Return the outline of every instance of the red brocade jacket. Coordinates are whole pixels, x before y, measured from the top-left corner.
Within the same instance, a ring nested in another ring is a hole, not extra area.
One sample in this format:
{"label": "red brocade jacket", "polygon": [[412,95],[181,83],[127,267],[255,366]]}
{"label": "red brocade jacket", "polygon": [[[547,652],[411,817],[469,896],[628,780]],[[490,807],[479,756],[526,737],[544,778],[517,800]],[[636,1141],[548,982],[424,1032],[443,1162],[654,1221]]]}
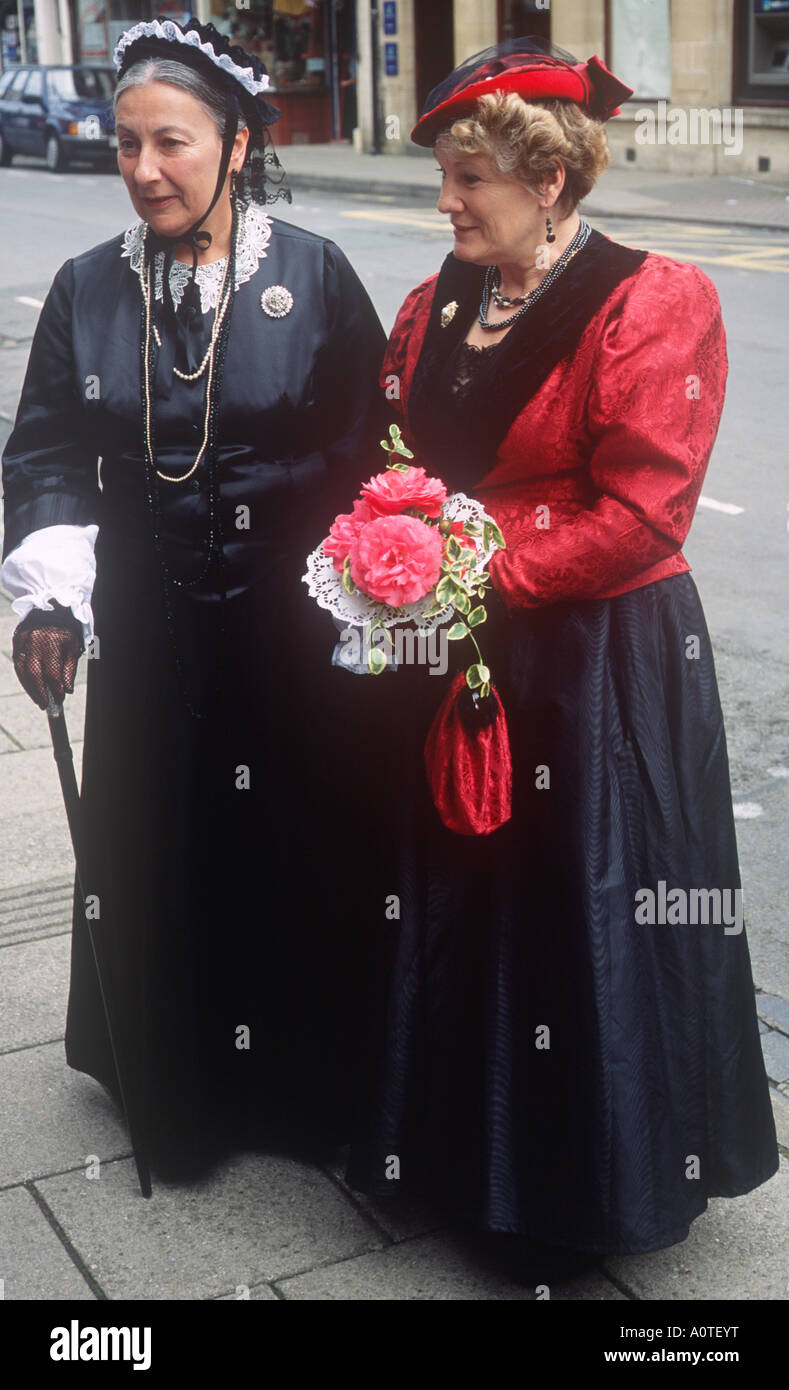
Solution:
{"label": "red brocade jacket", "polygon": [[[648,253],[634,272],[620,282],[585,324],[571,354],[559,360],[510,425],[496,451],[495,464],[472,489],[501,526],[508,548],[495,554],[490,567],[494,583],[509,608],[532,607],[559,601],[612,597],[691,569],[680,550],[689,530],[716,435],[723,405],[728,363],[719,300],[713,283],[695,266]],[[439,279],[436,274],[410,293],[397,316],[382,370],[381,383],[391,397],[393,375],[399,379],[401,426],[409,445],[409,397]],[[421,450],[414,461],[430,472],[441,472]]]}

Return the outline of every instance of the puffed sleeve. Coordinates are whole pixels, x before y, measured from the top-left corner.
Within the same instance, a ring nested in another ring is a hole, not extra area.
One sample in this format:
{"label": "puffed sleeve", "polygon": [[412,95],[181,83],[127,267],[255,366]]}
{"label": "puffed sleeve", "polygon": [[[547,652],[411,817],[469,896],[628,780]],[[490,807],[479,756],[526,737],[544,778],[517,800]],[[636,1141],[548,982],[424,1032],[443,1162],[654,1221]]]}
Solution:
{"label": "puffed sleeve", "polygon": [[407,429],[407,404],[410,385],[421,348],[428,319],[434,291],[438,276],[434,275],[409,293],[398,312],[388,343],[380,375],[380,384],[388,409],[388,421]]}
{"label": "puffed sleeve", "polygon": [[42,528],[28,534],[7,557],[0,568],[0,581],[12,597],[12,609],[22,621],[33,608],[53,612],[52,600],[71,611],[82,624],[85,644],[94,636],[93,614],[90,601],[96,577],[95,543],[99,528],[95,525],[80,527],[72,525],[56,525]]}
{"label": "puffed sleeve", "polygon": [[507,535],[508,549],[497,553],[490,566],[494,581],[510,607],[530,607],[564,599],[606,596],[680,550],[690,528],[722,413],[728,364],[718,295],[711,281],[696,267],[653,255],[633,279],[619,312],[609,317],[601,335],[588,402],[587,427],[594,442],[588,470],[598,496],[591,506],[543,530],[529,524]]}
{"label": "puffed sleeve", "polygon": [[40,314],[33,341],[15,423],[2,457],[4,508],[4,560],[30,532],[46,527],[61,525],[86,526],[99,523],[98,457],[89,441],[75,369],[72,338],[73,264],[70,259],[57,272]]}
{"label": "puffed sleeve", "polygon": [[361,485],[377,467],[376,457],[383,421],[378,381],[378,374],[385,347],[385,334],[368,294],[343,252],[331,240],[324,243],[324,289],[326,297],[328,329],[316,380],[316,398],[323,402],[321,413],[322,429],[321,448],[329,463],[330,475],[328,498],[336,513],[348,510]]}

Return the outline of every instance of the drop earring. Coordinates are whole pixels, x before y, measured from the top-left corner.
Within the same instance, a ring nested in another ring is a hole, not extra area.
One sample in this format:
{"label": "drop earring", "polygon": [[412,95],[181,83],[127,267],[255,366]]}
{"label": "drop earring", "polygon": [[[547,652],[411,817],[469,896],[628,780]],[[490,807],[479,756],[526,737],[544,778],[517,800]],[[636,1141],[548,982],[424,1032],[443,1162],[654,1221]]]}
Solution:
{"label": "drop earring", "polygon": [[546,243],[555,243],[556,237],[550,216],[546,216]]}

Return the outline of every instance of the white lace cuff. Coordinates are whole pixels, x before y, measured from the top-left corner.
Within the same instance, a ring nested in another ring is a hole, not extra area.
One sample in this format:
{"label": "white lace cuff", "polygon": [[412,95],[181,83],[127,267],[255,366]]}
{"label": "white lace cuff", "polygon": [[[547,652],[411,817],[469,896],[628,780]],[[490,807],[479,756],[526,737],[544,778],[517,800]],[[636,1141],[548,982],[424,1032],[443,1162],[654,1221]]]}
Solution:
{"label": "white lace cuff", "polygon": [[71,608],[76,618],[82,622],[85,644],[94,636],[93,613],[90,603],[96,572],[94,548],[99,529],[96,524],[85,526],[61,524],[41,528],[30,533],[8,556],[0,569],[0,581],[13,597],[12,609],[22,620],[34,608],[52,612],[51,600]]}

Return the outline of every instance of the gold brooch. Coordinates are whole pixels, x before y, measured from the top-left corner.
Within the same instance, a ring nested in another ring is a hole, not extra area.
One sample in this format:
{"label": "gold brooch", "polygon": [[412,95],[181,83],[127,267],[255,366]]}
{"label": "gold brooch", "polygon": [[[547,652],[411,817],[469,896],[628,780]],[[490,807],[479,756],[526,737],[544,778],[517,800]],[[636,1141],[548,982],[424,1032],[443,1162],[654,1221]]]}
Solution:
{"label": "gold brooch", "polygon": [[453,319],[458,308],[457,301],[451,301],[441,309],[441,327],[447,327]]}

